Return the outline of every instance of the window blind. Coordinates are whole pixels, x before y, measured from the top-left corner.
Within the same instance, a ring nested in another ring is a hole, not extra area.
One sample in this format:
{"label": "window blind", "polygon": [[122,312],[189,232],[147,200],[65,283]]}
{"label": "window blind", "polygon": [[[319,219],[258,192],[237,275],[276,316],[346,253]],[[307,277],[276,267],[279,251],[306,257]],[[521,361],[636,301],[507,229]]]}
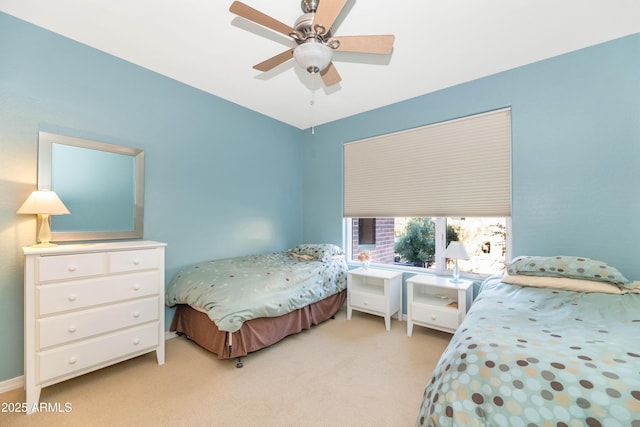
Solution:
{"label": "window blind", "polygon": [[344,217],[508,217],[511,213],[511,109],[507,108],[344,144]]}

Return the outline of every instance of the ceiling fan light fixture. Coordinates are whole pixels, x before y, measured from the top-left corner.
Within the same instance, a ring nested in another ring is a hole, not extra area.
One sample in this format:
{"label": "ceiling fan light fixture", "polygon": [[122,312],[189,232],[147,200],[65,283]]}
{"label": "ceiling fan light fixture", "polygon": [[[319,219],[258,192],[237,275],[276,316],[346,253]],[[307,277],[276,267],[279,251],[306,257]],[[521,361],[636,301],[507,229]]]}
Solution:
{"label": "ceiling fan light fixture", "polygon": [[297,64],[311,74],[320,73],[325,86],[335,85],[342,80],[336,68],[332,63],[332,51],[336,51],[387,55],[391,54],[395,37],[391,35],[376,35],[342,36],[334,39],[333,26],[349,0],[300,0],[303,13],[295,22],[294,28],[245,4],[238,0],[234,0],[228,10],[240,17],[291,38],[296,45],[272,57],[253,66],[258,71],[267,72],[289,60],[293,57]]}
{"label": "ceiling fan light fixture", "polygon": [[330,64],[332,57],[332,49],[320,42],[310,40],[296,47],[293,53],[296,62],[309,73],[314,74],[323,70]]}

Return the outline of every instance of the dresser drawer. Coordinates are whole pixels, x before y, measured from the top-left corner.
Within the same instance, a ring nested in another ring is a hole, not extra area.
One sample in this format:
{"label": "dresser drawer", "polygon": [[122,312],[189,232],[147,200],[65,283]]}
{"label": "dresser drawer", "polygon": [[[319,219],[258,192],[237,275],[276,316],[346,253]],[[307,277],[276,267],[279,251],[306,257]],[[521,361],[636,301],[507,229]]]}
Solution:
{"label": "dresser drawer", "polygon": [[432,306],[423,304],[414,303],[412,307],[412,321],[455,330],[459,325],[459,313],[457,310]]}
{"label": "dresser drawer", "polygon": [[45,318],[37,321],[37,332],[39,339],[39,349],[61,344],[145,323],[159,319],[159,305],[158,296],[144,299],[131,301],[124,303]]}
{"label": "dresser drawer", "polygon": [[62,284],[54,284],[36,286],[37,315],[46,315],[130,299],[159,294],[160,271],[150,271],[125,275],[107,276],[100,278],[80,280]]}
{"label": "dresser drawer", "polygon": [[37,259],[37,281],[41,283],[44,282],[82,278],[104,275],[106,272],[106,259],[104,253],[88,253],[86,254],[78,254],[54,256],[42,256]]}
{"label": "dresser drawer", "polygon": [[63,347],[39,352],[37,357],[39,370],[39,382],[45,382],[52,379],[108,362],[113,359],[119,358],[157,346],[159,342],[158,321],[147,325],[118,332],[97,338],[87,340],[74,344],[67,345]]}
{"label": "dresser drawer", "polygon": [[162,262],[161,253],[158,249],[142,249],[138,250],[111,252],[107,253],[109,261],[109,272],[112,273],[136,271],[155,269],[159,268]]}
{"label": "dresser drawer", "polygon": [[349,295],[350,301],[350,305],[354,308],[373,311],[382,313],[386,313],[386,300],[384,296],[365,293],[354,292],[352,291]]}

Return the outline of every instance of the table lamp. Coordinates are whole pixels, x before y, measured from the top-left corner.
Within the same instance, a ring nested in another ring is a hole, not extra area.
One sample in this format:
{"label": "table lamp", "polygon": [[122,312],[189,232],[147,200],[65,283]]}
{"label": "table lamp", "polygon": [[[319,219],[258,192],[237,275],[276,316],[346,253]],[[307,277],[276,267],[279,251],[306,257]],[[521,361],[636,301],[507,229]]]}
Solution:
{"label": "table lamp", "polygon": [[51,237],[50,220],[50,215],[70,214],[69,211],[54,191],[48,190],[37,190],[32,193],[17,211],[18,214],[37,214],[40,227],[38,235],[38,239],[39,243],[31,246],[40,248],[47,247],[54,247],[58,245],[50,242]]}
{"label": "table lamp", "polygon": [[443,256],[446,258],[455,260],[455,264],[453,274],[453,278],[449,281],[455,283],[462,283],[459,277],[458,259],[468,260],[470,258],[462,242],[452,241],[447,248]]}

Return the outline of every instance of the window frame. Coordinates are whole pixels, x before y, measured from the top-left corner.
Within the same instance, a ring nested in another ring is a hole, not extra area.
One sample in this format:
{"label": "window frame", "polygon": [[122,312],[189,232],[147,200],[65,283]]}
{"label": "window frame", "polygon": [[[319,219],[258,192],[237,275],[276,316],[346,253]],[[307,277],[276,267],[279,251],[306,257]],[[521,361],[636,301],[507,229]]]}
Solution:
{"label": "window frame", "polygon": [[[436,224],[436,257],[435,268],[427,268],[411,266],[402,266],[379,263],[371,263],[372,267],[418,274],[432,274],[442,276],[453,276],[453,269],[446,269],[446,259],[442,256],[446,248],[446,221],[447,217],[433,217]],[[355,267],[359,266],[358,262],[353,260],[353,248],[351,243],[352,231],[352,218],[343,218],[343,246],[345,250],[347,264]],[[511,217],[505,217],[506,234],[505,263],[512,259],[512,224]],[[460,277],[465,279],[478,280],[483,280],[492,275],[488,274],[466,272],[460,271]]]}

